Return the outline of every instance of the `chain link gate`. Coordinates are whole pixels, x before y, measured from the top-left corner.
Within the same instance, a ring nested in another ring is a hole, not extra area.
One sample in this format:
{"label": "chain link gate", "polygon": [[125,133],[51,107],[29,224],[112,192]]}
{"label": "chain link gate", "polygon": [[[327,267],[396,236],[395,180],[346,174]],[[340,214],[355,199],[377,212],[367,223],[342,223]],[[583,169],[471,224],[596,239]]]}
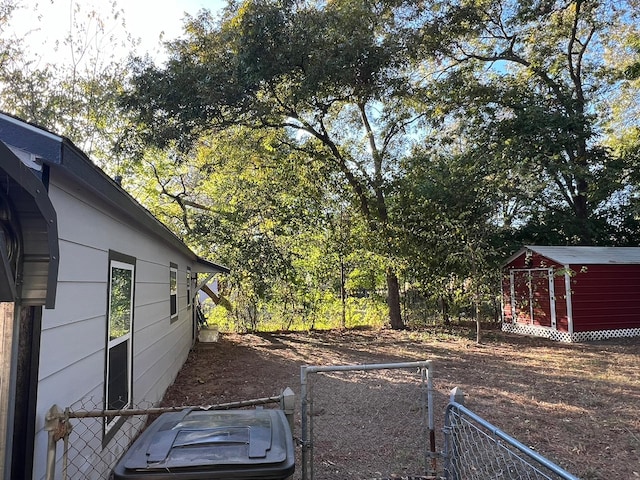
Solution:
{"label": "chain link gate", "polygon": [[361,479],[397,476],[434,476],[436,472],[436,456],[433,405],[432,363],[428,361],[399,363],[337,366],[302,366],[301,373],[302,480],[330,480]]}
{"label": "chain link gate", "polygon": [[451,402],[447,407],[445,415],[445,479],[450,480],[484,480],[488,479],[539,480],[579,480],[579,479],[491,424],[459,403]]}

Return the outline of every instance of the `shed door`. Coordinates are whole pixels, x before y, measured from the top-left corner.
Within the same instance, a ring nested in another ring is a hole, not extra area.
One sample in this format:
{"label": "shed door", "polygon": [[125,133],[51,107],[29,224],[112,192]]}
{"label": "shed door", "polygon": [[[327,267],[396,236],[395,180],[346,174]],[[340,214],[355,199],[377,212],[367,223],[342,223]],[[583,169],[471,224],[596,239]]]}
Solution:
{"label": "shed door", "polygon": [[511,287],[512,297],[511,306],[516,322],[539,326],[555,328],[555,305],[553,287],[553,274],[552,269],[534,269],[512,270],[511,281]]}

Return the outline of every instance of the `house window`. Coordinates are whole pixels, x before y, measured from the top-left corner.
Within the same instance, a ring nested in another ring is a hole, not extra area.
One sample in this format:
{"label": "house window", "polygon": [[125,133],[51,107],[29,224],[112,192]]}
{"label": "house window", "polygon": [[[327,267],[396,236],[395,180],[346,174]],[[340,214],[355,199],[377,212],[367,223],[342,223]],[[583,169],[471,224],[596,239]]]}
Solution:
{"label": "house window", "polygon": [[187,267],[186,277],[187,293],[187,307],[190,308],[192,304],[192,282],[193,282],[192,278],[191,267]]}
{"label": "house window", "polygon": [[[108,289],[108,313],[105,394],[105,408],[111,410],[118,410],[130,407],[132,398],[132,338],[134,303],[135,267],[135,259],[111,252]],[[109,432],[118,422],[119,417],[110,417],[105,419],[105,432]]]}
{"label": "house window", "polygon": [[170,314],[171,322],[177,320],[178,314],[178,308],[177,302],[178,298],[177,291],[177,265],[173,263],[170,263],[170,276],[169,280],[170,286]]}

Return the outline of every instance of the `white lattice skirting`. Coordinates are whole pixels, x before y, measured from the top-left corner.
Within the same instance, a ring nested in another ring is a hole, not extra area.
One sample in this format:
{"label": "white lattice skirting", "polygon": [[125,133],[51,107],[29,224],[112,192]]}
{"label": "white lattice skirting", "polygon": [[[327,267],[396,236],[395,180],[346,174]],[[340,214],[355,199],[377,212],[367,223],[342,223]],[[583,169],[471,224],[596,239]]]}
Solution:
{"label": "white lattice skirting", "polygon": [[538,326],[509,323],[502,323],[502,331],[512,333],[548,338],[555,341],[566,342],[572,342],[595,341],[615,338],[632,337],[636,337],[640,336],[640,328],[621,329],[613,330],[605,330],[569,333]]}

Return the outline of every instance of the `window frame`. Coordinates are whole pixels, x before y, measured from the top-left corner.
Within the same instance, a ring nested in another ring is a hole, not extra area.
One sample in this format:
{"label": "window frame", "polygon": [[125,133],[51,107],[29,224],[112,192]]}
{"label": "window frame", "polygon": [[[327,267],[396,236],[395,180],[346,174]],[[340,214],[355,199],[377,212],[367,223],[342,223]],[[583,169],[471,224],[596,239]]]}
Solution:
{"label": "window frame", "polygon": [[[133,400],[133,351],[135,308],[136,261],[134,257],[110,251],[109,255],[107,285],[107,309],[105,319],[105,354],[104,377],[104,397],[103,401],[105,409],[110,409],[109,401],[110,387],[112,380],[110,367],[112,359],[112,352],[126,342],[126,403],[117,409],[131,408]],[[112,303],[113,297],[112,293],[114,273],[116,269],[130,272],[129,313],[127,333],[112,339]],[[125,417],[105,417],[103,421],[103,445],[107,444],[125,421]]]}
{"label": "window frame", "polygon": [[170,296],[169,294],[170,312],[170,322],[172,323],[178,320],[179,315],[178,296],[178,265],[170,261],[169,272],[169,288]]}

